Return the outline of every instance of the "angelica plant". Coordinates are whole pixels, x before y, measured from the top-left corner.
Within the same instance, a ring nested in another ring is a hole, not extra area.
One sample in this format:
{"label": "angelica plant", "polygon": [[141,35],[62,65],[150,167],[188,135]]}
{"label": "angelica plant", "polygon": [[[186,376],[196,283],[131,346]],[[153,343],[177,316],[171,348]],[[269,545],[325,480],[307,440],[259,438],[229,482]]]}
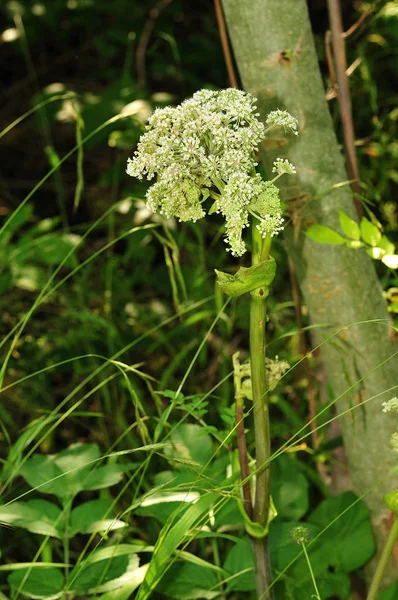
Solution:
{"label": "angelica plant", "polygon": [[[252,235],[251,251],[252,267],[242,267],[233,275],[216,271],[218,285],[229,296],[239,296],[251,292],[250,319],[250,361],[251,397],[253,404],[256,451],[256,476],[255,497],[253,502],[246,495],[247,528],[252,538],[256,565],[256,582],[258,597],[268,598],[271,579],[266,540],[271,502],[269,470],[270,452],[270,427],[268,410],[265,344],[265,299],[275,274],[275,261],[270,255],[271,240],[283,229],[282,207],[276,181],[283,175],[295,175],[295,168],[287,159],[279,158],[273,164],[273,179],[265,182],[257,172],[256,154],[268,131],[277,127],[298,136],[298,121],[284,110],[272,111],[263,124],[259,119],[255,99],[251,94],[235,89],[228,89],[220,91],[201,90],[178,106],[155,110],[132,158],[128,160],[127,173],[140,179],[156,180],[146,193],[147,205],[152,212],[183,221],[196,221],[214,213],[220,214],[225,220],[225,242],[233,257],[240,257],[248,250],[244,233],[251,225]],[[242,395],[237,394],[237,430],[242,476],[245,481],[245,445],[239,435],[244,436]]]}

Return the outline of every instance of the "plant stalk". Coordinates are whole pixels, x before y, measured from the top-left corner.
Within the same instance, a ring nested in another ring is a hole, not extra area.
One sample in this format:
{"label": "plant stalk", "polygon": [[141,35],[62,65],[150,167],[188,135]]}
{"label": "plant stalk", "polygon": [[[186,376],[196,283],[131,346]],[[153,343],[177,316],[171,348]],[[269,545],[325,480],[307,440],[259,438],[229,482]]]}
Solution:
{"label": "plant stalk", "polygon": [[396,541],[398,537],[398,519],[396,515],[390,531],[381,555],[372,580],[367,597],[367,600],[376,600],[381,583],[383,579],[383,576]]}
{"label": "plant stalk", "polygon": [[[265,362],[265,351],[266,299],[267,291],[261,287],[251,292],[250,317],[250,349],[251,375],[253,402],[256,455],[256,486],[253,515],[253,520],[265,528],[268,521],[270,498],[270,476],[269,461],[271,452],[270,439],[270,426],[267,393]],[[256,538],[252,540],[255,557],[256,569],[256,586],[258,598],[269,600],[273,599],[273,592],[265,592],[271,586],[271,573],[268,550],[267,537],[259,539]],[[263,240],[253,224],[252,229],[253,248],[252,253],[252,264],[254,265],[268,257],[270,245],[270,239]]]}

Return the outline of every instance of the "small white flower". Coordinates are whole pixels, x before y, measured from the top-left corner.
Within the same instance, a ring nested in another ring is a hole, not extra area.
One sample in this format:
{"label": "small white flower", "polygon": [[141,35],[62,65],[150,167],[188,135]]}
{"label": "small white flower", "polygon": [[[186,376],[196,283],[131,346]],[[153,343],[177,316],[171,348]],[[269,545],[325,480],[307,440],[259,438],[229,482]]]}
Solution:
{"label": "small white flower", "polygon": [[288,161],[287,159],[278,158],[274,161],[272,171],[273,173],[277,173],[278,175],[289,174],[296,174],[296,169],[293,164]]}

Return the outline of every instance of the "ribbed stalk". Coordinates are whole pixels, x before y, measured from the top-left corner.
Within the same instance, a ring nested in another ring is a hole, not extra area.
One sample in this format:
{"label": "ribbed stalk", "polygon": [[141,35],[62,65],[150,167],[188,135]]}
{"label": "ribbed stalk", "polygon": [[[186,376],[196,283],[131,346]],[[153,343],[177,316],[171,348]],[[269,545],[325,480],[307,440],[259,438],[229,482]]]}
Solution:
{"label": "ribbed stalk", "polygon": [[[271,449],[270,444],[270,425],[267,394],[265,363],[266,290],[261,287],[251,293],[250,316],[250,352],[254,423],[256,454],[256,488],[253,515],[253,520],[263,527],[267,526],[270,500],[270,471],[269,462]],[[255,556],[256,568],[256,586],[258,598],[271,600],[273,596],[272,591],[265,593],[271,584],[271,573],[268,550],[267,537],[259,539],[253,538],[252,542]],[[254,265],[268,257],[270,242],[261,238],[257,229],[252,227],[253,235],[252,264]]]}

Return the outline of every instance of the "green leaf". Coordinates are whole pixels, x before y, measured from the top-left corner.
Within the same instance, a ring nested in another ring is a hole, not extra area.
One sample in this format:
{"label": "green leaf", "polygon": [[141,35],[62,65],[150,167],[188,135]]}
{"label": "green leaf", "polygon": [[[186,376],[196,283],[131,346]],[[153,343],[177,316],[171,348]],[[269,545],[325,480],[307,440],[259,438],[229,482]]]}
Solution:
{"label": "green leaf", "polygon": [[210,600],[220,595],[220,591],[210,590],[217,587],[218,581],[217,577],[214,572],[209,569],[192,564],[184,564],[182,565],[176,565],[168,575],[166,585],[162,584],[159,590],[165,598],[174,598],[178,600]]}
{"label": "green leaf", "polygon": [[380,591],[377,597],[377,600],[396,600],[398,597],[398,582],[395,583],[382,591]]}
{"label": "green leaf", "polygon": [[340,226],[344,234],[349,238],[356,241],[360,240],[360,228],[358,223],[354,220],[350,218],[347,214],[340,210],[339,213]]}
{"label": "green leaf", "polygon": [[63,473],[60,468],[56,465],[53,459],[47,456],[39,455],[35,455],[25,463],[21,468],[20,473],[31,487],[35,489],[38,488],[39,493],[50,493],[62,498],[65,496],[65,488],[63,482]]}
{"label": "green leaf", "polygon": [[[44,265],[57,265],[63,261],[74,247],[80,242],[80,236],[73,234],[62,234],[52,233],[36,239],[23,246],[19,246],[17,250],[18,261],[21,263],[28,259],[29,262],[38,263]],[[71,255],[65,262],[65,266],[74,267],[74,259]]]}
{"label": "green leaf", "polygon": [[135,600],[147,600],[170,566],[170,558],[179,545],[185,541],[190,535],[190,530],[200,518],[202,525],[204,513],[207,516],[209,509],[218,497],[216,494],[206,494],[188,508],[183,515],[177,510],[169,519],[159,534],[145,578],[139,590]]}
{"label": "green leaf", "polygon": [[71,587],[74,593],[79,595],[106,592],[116,589],[126,582],[126,573],[134,572],[138,568],[139,562],[138,556],[134,554],[131,556],[126,555],[116,556],[90,564],[77,565],[71,572],[70,577]]}
{"label": "green leaf", "polygon": [[134,592],[142,582],[144,578],[149,565],[145,564],[131,572],[128,572],[123,578],[129,581],[120,587],[115,590],[108,592],[101,596],[101,600],[130,600],[132,592]]}
{"label": "green leaf", "polygon": [[99,447],[95,444],[79,444],[73,445],[56,455],[50,456],[35,455],[22,466],[21,470],[21,474],[33,488],[40,486],[40,492],[54,494],[64,502],[71,498],[84,489],[84,482],[95,462],[100,456]]}
{"label": "green leaf", "polygon": [[0,507],[0,522],[22,528],[34,533],[58,538],[62,538],[62,513],[59,507],[52,503],[42,499],[36,499],[25,502],[19,501]]}
{"label": "green leaf", "polygon": [[297,467],[297,461],[293,456],[282,455],[274,461],[272,466],[271,493],[278,515],[282,518],[293,520],[297,520],[304,516],[309,508],[309,486],[307,480]]}
{"label": "green leaf", "polygon": [[361,221],[360,226],[361,237],[363,241],[367,244],[371,246],[377,246],[381,240],[382,236],[381,232],[378,227],[373,224],[364,216]]}
{"label": "green leaf", "polygon": [[397,269],[398,267],[398,255],[396,254],[389,254],[391,255],[385,254],[381,259],[382,262],[388,267],[392,269]]}
{"label": "green leaf", "polygon": [[329,498],[322,502],[309,517],[309,521],[322,528],[328,526],[334,518],[339,517],[337,521],[331,525],[322,537],[323,549],[329,557],[330,564],[339,565],[345,572],[350,572],[360,567],[368,561],[374,553],[375,545],[369,511],[365,504],[361,501],[357,502],[351,509],[340,517],[341,513],[357,500],[356,496],[351,492],[347,492],[338,496]]}
{"label": "green leaf", "polygon": [[[182,463],[194,463],[197,465],[204,465],[210,460],[213,454],[213,445],[211,436],[200,425],[194,424],[182,424],[174,430],[170,437],[170,444],[164,451],[165,455]],[[176,462],[176,466],[179,466],[179,462]]]}
{"label": "green leaf", "polygon": [[83,483],[83,490],[96,490],[110,487],[120,482],[122,479],[125,472],[132,469],[133,463],[124,465],[111,464],[96,468],[88,474]]}
{"label": "green leaf", "polygon": [[339,233],[332,229],[326,226],[315,224],[310,227],[305,233],[310,239],[316,242],[321,243],[337,245],[341,245],[346,243],[346,240]]}
{"label": "green leaf", "polygon": [[10,450],[6,461],[0,474],[0,481],[5,482],[9,478],[14,479],[19,473],[19,466],[23,459],[24,452],[42,430],[45,422],[50,423],[56,420],[56,416],[51,417],[44,416],[30,422],[20,435]]}
{"label": "green leaf", "polygon": [[15,591],[18,590],[25,596],[31,599],[40,599],[55,600],[63,595],[64,579],[63,575],[59,569],[52,567],[43,569],[41,568],[25,568],[14,571],[8,576],[8,582]]}
{"label": "green leaf", "polygon": [[[299,522],[283,522],[279,520],[271,523],[269,536],[270,544],[272,548],[271,559],[271,565],[277,573],[287,572],[284,578],[284,591],[278,592],[278,598],[294,598],[294,600],[308,600],[310,595],[308,591],[314,589],[307,563],[304,557],[301,547],[294,543],[292,537],[292,529],[303,524]],[[323,545],[323,535],[317,541],[308,547],[308,553],[321,598],[327,598],[334,596],[345,598],[350,590],[350,580],[347,574],[340,570],[329,559],[329,547]],[[306,522],[305,527],[309,530],[312,540],[320,531],[313,523]],[[297,560],[285,571],[293,559]]]}
{"label": "green leaf", "polygon": [[95,532],[110,531],[126,527],[126,523],[113,517],[112,510],[113,501],[105,499],[96,499],[81,504],[71,511],[70,533],[70,537],[78,533],[82,533],[86,534]]}
{"label": "green leaf", "polygon": [[225,561],[223,567],[233,578],[227,583],[227,592],[236,591],[251,591],[256,589],[255,576],[255,565],[252,551],[247,539],[243,539],[234,545],[228,553]]}
{"label": "green leaf", "polygon": [[31,204],[26,204],[17,211],[13,213],[10,217],[9,221],[5,224],[5,228],[0,237],[0,243],[2,244],[8,242],[8,241],[16,230],[26,223],[32,215],[33,209]]}
{"label": "green leaf", "polygon": [[383,250],[385,254],[394,254],[395,252],[395,247],[393,243],[384,235],[382,235],[382,237],[377,246]]}
{"label": "green leaf", "polygon": [[276,264],[274,259],[270,256],[267,260],[248,268],[244,267],[240,267],[235,275],[231,275],[217,270],[215,270],[217,277],[217,284],[221,290],[229,296],[234,297],[240,296],[248,292],[253,291],[259,288],[263,288],[267,289],[274,279],[276,270]]}

